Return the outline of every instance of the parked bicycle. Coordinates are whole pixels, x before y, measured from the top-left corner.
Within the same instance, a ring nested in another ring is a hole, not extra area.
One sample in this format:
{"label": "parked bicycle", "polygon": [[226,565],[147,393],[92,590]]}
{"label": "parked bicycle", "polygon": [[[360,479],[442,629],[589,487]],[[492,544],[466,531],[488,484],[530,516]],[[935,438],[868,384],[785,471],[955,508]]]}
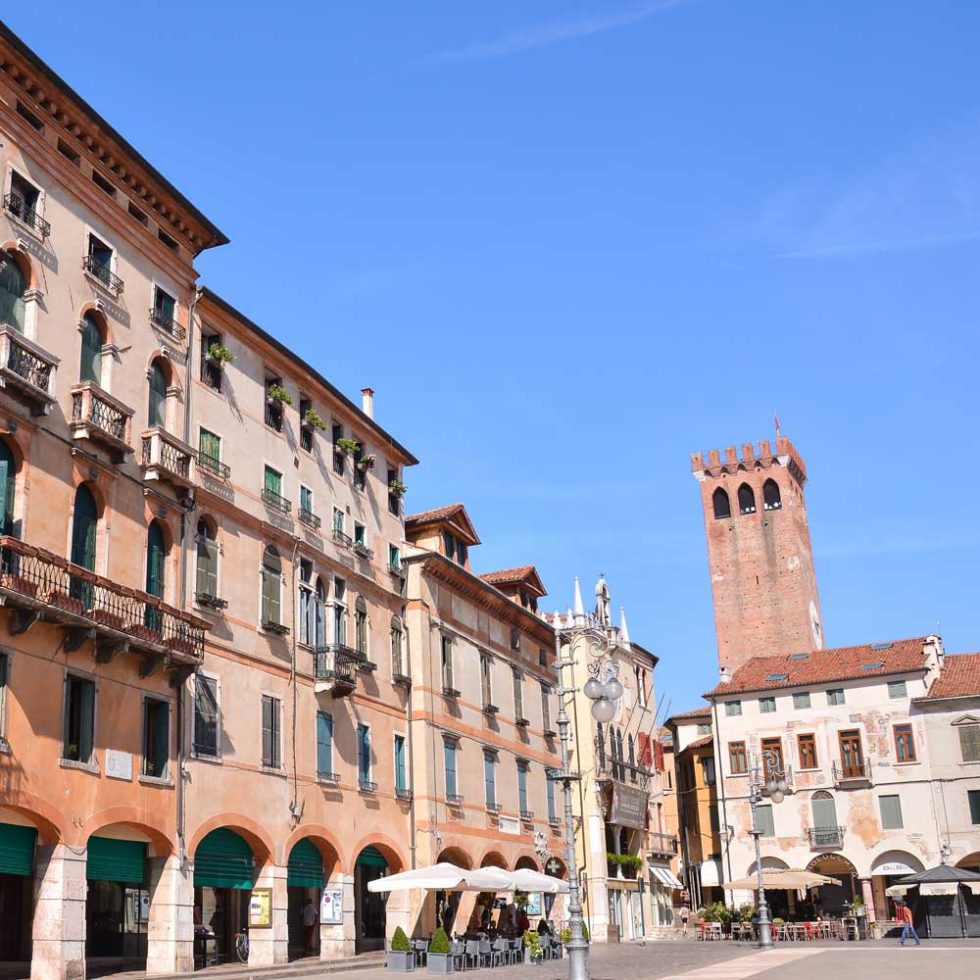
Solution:
{"label": "parked bicycle", "polygon": [[242,963],[248,963],[249,955],[249,935],[247,930],[235,934],[235,949],[238,960]]}

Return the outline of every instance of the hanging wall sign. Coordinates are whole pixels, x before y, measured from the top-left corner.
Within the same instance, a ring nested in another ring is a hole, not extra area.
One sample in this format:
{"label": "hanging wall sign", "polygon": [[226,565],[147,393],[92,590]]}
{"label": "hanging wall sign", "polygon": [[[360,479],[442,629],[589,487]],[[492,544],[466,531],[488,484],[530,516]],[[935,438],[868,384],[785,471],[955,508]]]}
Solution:
{"label": "hanging wall sign", "polygon": [[249,906],[249,928],[272,928],[272,912],[271,908],[272,894],[271,888],[252,888]]}
{"label": "hanging wall sign", "polygon": [[324,889],[321,897],[320,922],[328,924],[339,924],[343,922],[342,905],[342,889]]}

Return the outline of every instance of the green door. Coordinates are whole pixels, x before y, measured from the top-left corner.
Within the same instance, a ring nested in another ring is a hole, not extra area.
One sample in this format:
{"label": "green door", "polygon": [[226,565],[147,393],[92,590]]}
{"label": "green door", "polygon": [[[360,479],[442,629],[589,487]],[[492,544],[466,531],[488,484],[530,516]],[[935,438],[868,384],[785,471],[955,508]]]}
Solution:
{"label": "green door", "polygon": [[24,333],[25,306],[24,297],[26,290],[25,279],[18,264],[6,253],[0,263],[0,324],[6,324],[12,327],[19,333]]}
{"label": "green door", "polygon": [[155,361],[151,368],[149,383],[148,427],[165,427],[165,418],[167,383],[162,368]]}
{"label": "green door", "polygon": [[91,381],[97,385],[101,385],[101,369],[103,337],[100,329],[92,314],[88,312],[83,319],[81,358],[79,377],[81,382]]}
{"label": "green door", "polygon": [[194,856],[194,887],[249,889],[253,888],[253,856],[250,846],[240,835],[227,828],[218,828],[207,835],[198,846]]}
{"label": "green door", "polygon": [[[158,521],[154,520],[149,526],[146,569],[146,592],[151,595],[162,599],[164,595],[164,574],[165,544],[163,531]],[[159,631],[161,624],[160,612],[155,608],[148,606],[146,610],[146,625],[152,629]]]}
{"label": "green door", "polygon": [[0,873],[25,877],[33,877],[34,855],[37,833],[36,828],[0,823]]}
{"label": "green door", "polygon": [[316,847],[309,838],[303,838],[295,844],[289,856],[287,872],[287,886],[324,888],[325,883],[322,856]]}
{"label": "green door", "polygon": [[146,880],[146,869],[147,847],[143,842],[113,839],[94,836],[89,839],[86,869],[86,878],[90,881],[110,881],[134,885],[144,885]]}

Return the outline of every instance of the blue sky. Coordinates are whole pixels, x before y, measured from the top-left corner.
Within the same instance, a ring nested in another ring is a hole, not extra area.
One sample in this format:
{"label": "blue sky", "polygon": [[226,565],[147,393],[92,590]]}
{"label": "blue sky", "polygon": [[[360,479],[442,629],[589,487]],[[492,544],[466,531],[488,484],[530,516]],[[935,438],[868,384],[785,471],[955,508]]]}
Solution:
{"label": "blue sky", "polygon": [[846,644],[940,631],[951,651],[980,649],[977,591],[980,518],[973,469],[980,455],[976,422],[980,241],[980,6],[967,1],[737,0],[337,3],[182,0],[91,8],[58,0],[39,18],[29,5],[4,10],[6,21],[231,237],[232,245],[201,257],[202,279],[310,360],[347,392],[376,387],[376,417],[423,460],[407,477],[411,510],[463,499],[485,543],[472,556],[478,571],[533,561],[559,607],[568,606],[575,573],[589,589],[603,570],[636,638],[661,656],[657,689],[674,711],[687,708],[716,678],[714,631],[698,491],[689,471],[689,452],[771,436],[774,409],[807,460],[809,510],[828,642]]}

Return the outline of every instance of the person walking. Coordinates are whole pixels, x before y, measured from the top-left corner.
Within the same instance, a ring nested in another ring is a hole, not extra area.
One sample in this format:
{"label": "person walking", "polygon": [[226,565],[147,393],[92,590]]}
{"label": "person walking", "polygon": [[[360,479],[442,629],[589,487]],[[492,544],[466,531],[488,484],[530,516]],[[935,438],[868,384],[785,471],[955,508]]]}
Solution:
{"label": "person walking", "polygon": [[920,945],[920,940],[915,930],[913,916],[910,907],[903,902],[896,903],[897,918],[903,927],[899,945],[904,946],[906,941],[910,934],[914,938],[916,947]]}
{"label": "person walking", "polygon": [[311,898],[308,898],[302,912],[302,919],[305,932],[305,951],[307,955],[311,955],[315,952],[314,945],[315,934],[318,917],[318,911]]}
{"label": "person walking", "polygon": [[679,915],[682,925],[682,930],[684,935],[688,935],[688,925],[690,914],[690,908],[685,904],[679,908]]}

